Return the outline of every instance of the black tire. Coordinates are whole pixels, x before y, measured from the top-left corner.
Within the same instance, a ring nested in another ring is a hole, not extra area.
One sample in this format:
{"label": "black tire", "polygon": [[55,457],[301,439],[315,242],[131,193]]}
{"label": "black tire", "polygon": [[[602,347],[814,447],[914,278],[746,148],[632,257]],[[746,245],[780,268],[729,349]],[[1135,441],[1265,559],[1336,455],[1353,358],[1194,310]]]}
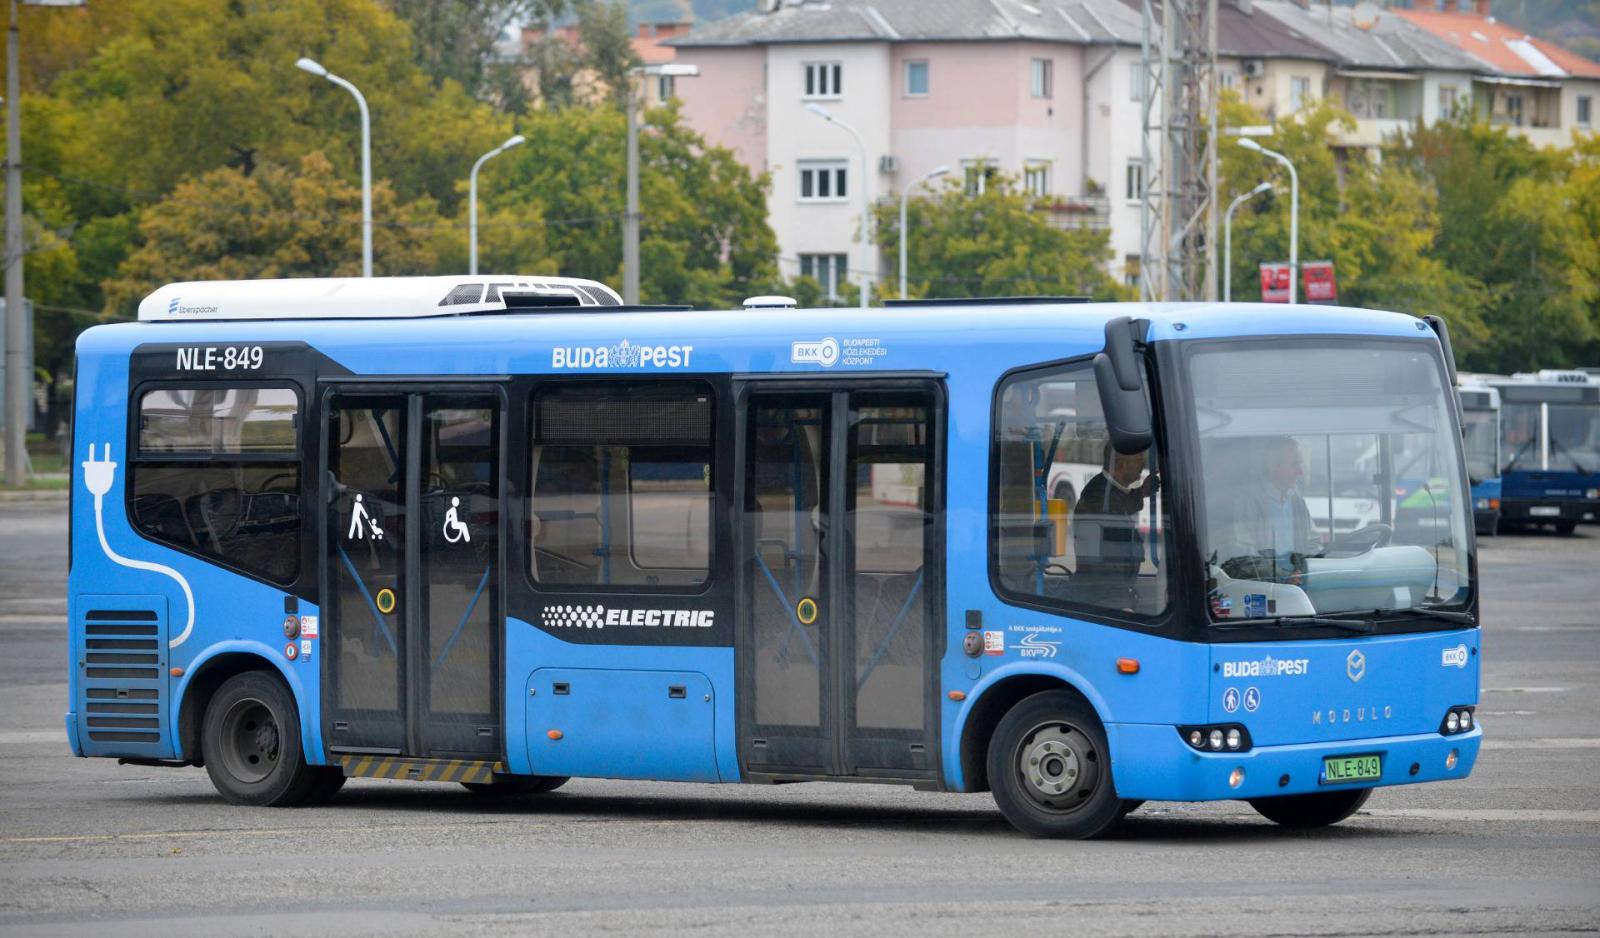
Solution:
{"label": "black tire", "polygon": [[264,671],[249,671],[230,678],[221,685],[207,706],[202,726],[201,747],[206,769],[218,792],[230,803],[257,806],[283,806],[303,803],[324,776],[321,768],[308,765],[303,757],[298,711],[291,693],[278,676]]}
{"label": "black tire", "polygon": [[1570,536],[1575,533],[1578,521],[1562,519],[1552,523],[1557,534],[1564,536]]}
{"label": "black tire", "polygon": [[1365,788],[1249,800],[1249,804],[1264,817],[1284,827],[1300,829],[1326,827],[1344,820],[1361,808],[1371,796],[1373,789]]}
{"label": "black tire", "polygon": [[347,780],[342,770],[338,766],[327,767],[319,766],[313,768],[315,778],[312,785],[302,803],[309,805],[323,804],[332,800],[344,786]]}
{"label": "black tire", "polygon": [[463,787],[477,795],[493,798],[508,798],[547,793],[557,789],[569,781],[569,777],[550,776],[496,775],[491,782],[483,783],[463,782]]}
{"label": "black tire", "polygon": [[1005,818],[1024,833],[1034,837],[1086,839],[1105,833],[1119,820],[1123,802],[1115,792],[1111,774],[1111,759],[1103,726],[1091,707],[1072,691],[1060,690],[1037,693],[1019,702],[999,721],[988,749],[988,775],[994,799]]}

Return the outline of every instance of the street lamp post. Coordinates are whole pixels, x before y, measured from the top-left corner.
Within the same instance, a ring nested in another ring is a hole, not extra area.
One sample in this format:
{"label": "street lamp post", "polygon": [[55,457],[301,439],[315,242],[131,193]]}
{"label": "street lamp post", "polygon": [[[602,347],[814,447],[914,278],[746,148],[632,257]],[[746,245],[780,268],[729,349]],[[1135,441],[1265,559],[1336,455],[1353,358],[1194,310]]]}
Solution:
{"label": "street lamp post", "polygon": [[1237,207],[1255,196],[1272,190],[1272,183],[1264,182],[1251,190],[1236,197],[1226,210],[1224,224],[1225,246],[1223,272],[1223,302],[1231,302],[1231,220]]}
{"label": "street lamp post", "polygon": [[1292,161],[1282,154],[1265,148],[1252,139],[1245,137],[1238,140],[1239,145],[1245,149],[1265,155],[1283,164],[1289,171],[1291,184],[1290,256],[1289,261],[1290,273],[1289,304],[1297,304],[1298,286],[1298,176]]}
{"label": "street lamp post", "polygon": [[907,208],[909,195],[914,188],[929,180],[947,174],[950,170],[949,165],[941,165],[909,183],[902,193],[899,210],[899,298],[906,299],[907,289]]}
{"label": "street lamp post", "polygon": [[361,161],[362,183],[362,217],[363,235],[362,258],[362,277],[372,277],[372,229],[370,151],[370,115],[364,96],[354,84],[332,73],[313,59],[302,57],[296,63],[297,67],[311,74],[325,79],[349,91],[356,99],[360,111],[362,144]]}
{"label": "street lamp post", "polygon": [[485,162],[508,149],[525,143],[525,138],[519,134],[512,136],[497,147],[479,157],[472,167],[469,179],[469,275],[475,276],[478,272],[477,227],[477,180],[479,171]]}
{"label": "street lamp post", "polygon": [[699,68],[693,64],[664,63],[653,65],[637,66],[629,70],[625,97],[625,116],[627,128],[627,160],[626,205],[623,223],[623,301],[625,305],[637,305],[639,301],[639,224],[640,216],[639,193],[639,164],[636,91],[635,82],[638,76],[694,77],[699,75]]}
{"label": "street lamp post", "polygon": [[[845,130],[854,138],[859,150],[862,169],[860,189],[862,197],[861,232],[864,247],[869,257],[872,243],[870,229],[870,196],[867,185],[869,173],[867,162],[867,149],[863,138],[855,128],[833,116],[828,109],[817,103],[809,103],[806,108],[812,113]],[[869,275],[866,268],[866,260],[864,256],[860,276],[860,307],[864,309],[868,306]]]}
{"label": "street lamp post", "polygon": [[[28,466],[26,451],[26,427],[32,379],[26,353],[27,343],[23,274],[26,249],[23,233],[22,174],[20,115],[21,111],[18,0],[10,0],[7,40],[7,74],[5,100],[7,113],[4,223],[5,227],[4,260],[5,338],[5,477],[7,484],[19,487],[26,481]],[[35,0],[30,4],[23,0],[25,5],[82,6],[82,0]]]}

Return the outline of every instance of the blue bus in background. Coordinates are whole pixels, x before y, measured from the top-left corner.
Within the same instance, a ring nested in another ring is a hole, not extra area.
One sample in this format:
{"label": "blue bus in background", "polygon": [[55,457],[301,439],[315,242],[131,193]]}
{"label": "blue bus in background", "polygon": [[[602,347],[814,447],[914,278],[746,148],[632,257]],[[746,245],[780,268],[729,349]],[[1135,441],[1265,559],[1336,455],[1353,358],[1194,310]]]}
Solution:
{"label": "blue bus in background", "polygon": [[1458,392],[1462,413],[1465,457],[1473,507],[1476,533],[1480,536],[1492,536],[1498,533],[1501,511],[1500,402],[1499,392],[1493,387],[1462,386]]}
{"label": "blue bus in background", "polygon": [[[945,792],[989,792],[1008,821],[1032,836],[1095,837],[1147,800],[1243,800],[1278,824],[1315,828],[1348,818],[1378,787],[1467,777],[1479,752],[1479,591],[1453,363],[1443,323],[1350,308],[1196,304],[1094,304],[1063,298],[913,301],[871,311],[796,308],[772,298],[732,312],[625,306],[597,282],[513,277],[174,283],[143,301],[138,322],[93,327],[77,340],[70,573],[70,702],[64,725],[74,753],[140,765],[201,766],[230,803],[297,805],[332,798],[350,776],[461,783],[477,797],[537,797],[576,777],[766,784],[822,780],[896,783]],[[1428,483],[1430,525],[1400,525],[1400,474]],[[1068,502],[1050,487],[1061,461],[1100,466]]]}
{"label": "blue bus in background", "polygon": [[1571,534],[1579,523],[1600,520],[1600,380],[1582,371],[1542,371],[1491,380],[1501,399],[1501,496],[1503,521],[1512,524],[1551,524],[1559,534]]}

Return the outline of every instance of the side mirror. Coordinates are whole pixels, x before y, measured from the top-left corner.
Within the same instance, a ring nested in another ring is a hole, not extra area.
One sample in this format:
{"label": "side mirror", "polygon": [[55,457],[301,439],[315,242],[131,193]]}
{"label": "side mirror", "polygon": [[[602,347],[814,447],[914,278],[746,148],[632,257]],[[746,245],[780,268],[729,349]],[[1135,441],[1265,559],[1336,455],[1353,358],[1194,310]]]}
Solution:
{"label": "side mirror", "polygon": [[1094,357],[1094,372],[1109,436],[1114,449],[1119,453],[1131,454],[1147,451],[1153,442],[1152,416],[1145,392],[1143,377],[1135,347],[1135,322],[1128,317],[1116,317],[1107,322],[1105,328],[1105,349]]}
{"label": "side mirror", "polygon": [[1460,428],[1465,432],[1464,420],[1458,388],[1459,384],[1457,367],[1447,325],[1443,319],[1435,314],[1421,317],[1432,329],[1436,335],[1441,346],[1455,412]]}

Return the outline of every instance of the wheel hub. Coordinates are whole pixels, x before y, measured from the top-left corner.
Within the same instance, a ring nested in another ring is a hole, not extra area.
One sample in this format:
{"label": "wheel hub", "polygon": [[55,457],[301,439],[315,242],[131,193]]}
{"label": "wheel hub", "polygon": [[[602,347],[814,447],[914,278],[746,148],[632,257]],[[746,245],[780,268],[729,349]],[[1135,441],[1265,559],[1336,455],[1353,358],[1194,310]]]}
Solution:
{"label": "wheel hub", "polygon": [[223,762],[229,774],[246,783],[256,783],[266,779],[278,762],[281,739],[279,727],[271,712],[262,702],[255,700],[241,700],[230,709],[224,721],[222,737],[224,745]]}
{"label": "wheel hub", "polygon": [[1074,810],[1089,798],[1097,787],[1099,771],[1097,754],[1090,739],[1075,727],[1063,724],[1049,724],[1038,728],[1025,739],[1019,751],[1018,768],[1030,797],[1044,807],[1060,811]]}

